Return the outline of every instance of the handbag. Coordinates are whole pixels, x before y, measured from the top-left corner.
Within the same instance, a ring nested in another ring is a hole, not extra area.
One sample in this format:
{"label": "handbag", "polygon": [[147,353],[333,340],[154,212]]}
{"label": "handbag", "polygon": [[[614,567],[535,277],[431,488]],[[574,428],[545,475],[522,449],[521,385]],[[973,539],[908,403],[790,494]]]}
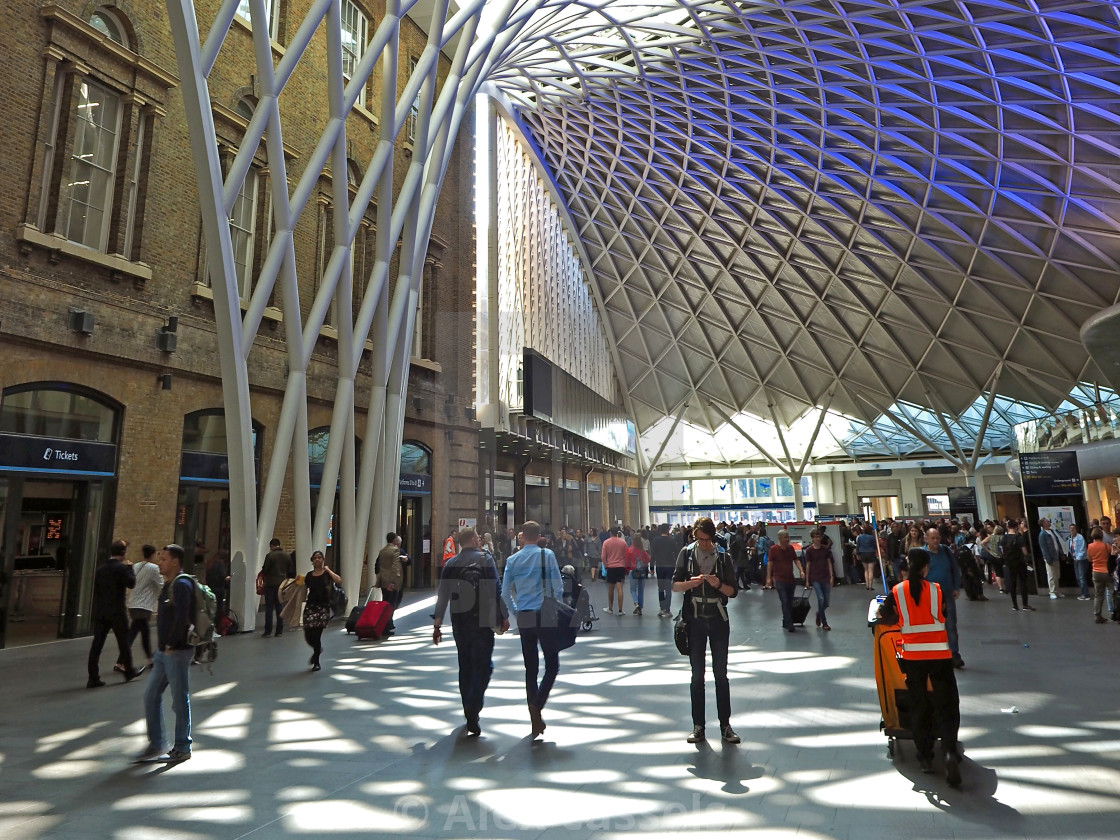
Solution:
{"label": "handbag", "polygon": [[259,596],[264,594],[265,586],[265,579],[262,571],[258,573],[256,580],[256,594]]}
{"label": "handbag", "polygon": [[681,611],[676,617],[674,624],[674,643],[679,653],[683,656],[690,657],[690,648],[688,628],[688,623],[683,614],[684,611],[683,606]]}
{"label": "handbag", "polygon": [[[541,634],[548,636],[556,650],[564,650],[574,645],[580,624],[576,611],[571,605],[548,594],[543,599],[540,611],[539,627]],[[541,553],[541,583],[543,594],[546,581],[545,574],[545,557],[543,547]]]}

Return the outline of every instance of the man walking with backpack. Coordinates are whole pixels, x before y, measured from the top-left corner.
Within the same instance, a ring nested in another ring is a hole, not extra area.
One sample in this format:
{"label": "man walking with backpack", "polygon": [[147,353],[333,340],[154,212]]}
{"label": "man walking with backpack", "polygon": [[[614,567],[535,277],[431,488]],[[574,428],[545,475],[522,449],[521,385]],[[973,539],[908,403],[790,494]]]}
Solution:
{"label": "man walking with backpack", "polygon": [[450,604],[452,631],[458,655],[460,689],[467,732],[474,737],[481,734],[479,718],[484,702],[484,697],[493,669],[492,655],[496,628],[503,633],[509,626],[506,607],[499,595],[497,569],[492,556],[479,548],[478,535],[474,528],[460,529],[458,536],[459,552],[448,561],[440,578],[434,615],[433,643],[438,645],[442,639],[441,626],[445,612]]}
{"label": "man walking with backpack", "polygon": [[[165,582],[160,596],[157,625],[158,648],[153,657],[152,671],[145,688],[144,702],[148,746],[136,757],[135,762],[158,761],[176,763],[191,759],[191,715],[189,693],[189,670],[196,650],[189,635],[197,624],[195,582],[191,576],[183,573],[184,549],[176,544],[169,544],[160,552],[158,564]],[[171,750],[165,753],[162,707],[162,694],[170,686],[172,706],[175,714],[174,744]]]}

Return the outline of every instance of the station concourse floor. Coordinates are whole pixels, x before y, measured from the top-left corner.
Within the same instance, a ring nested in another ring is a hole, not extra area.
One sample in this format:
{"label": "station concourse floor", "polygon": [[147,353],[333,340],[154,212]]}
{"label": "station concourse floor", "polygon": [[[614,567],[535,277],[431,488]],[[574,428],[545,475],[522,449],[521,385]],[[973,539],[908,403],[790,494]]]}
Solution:
{"label": "station concourse floor", "polygon": [[412,593],[401,609],[397,635],[383,642],[358,643],[334,624],[327,632],[322,672],[310,673],[301,631],[276,639],[247,634],[224,639],[212,674],[192,668],[194,757],[179,765],[130,765],[129,758],[143,748],[142,678],[128,685],[110,671],[116,648],[111,638],[101,661],[107,688],[85,689],[86,638],[0,651],[0,838],[6,839],[201,840],[205,838],[681,838],[686,840],[928,838],[1111,838],[1120,837],[1120,625],[1094,625],[1089,602],[1035,599],[1036,613],[1015,613],[992,586],[988,602],[960,602],[962,738],[967,750],[961,791],[919,771],[911,742],[893,763],[887,757],[874,685],[866,590],[860,585],[833,589],[832,631],[782,632],[777,595],[756,588],[731,602],[732,721],[744,743],[730,747],[719,742],[712,687],[708,686],[708,743],[690,746],[689,667],[671,644],[671,621],[658,618],[654,583],[648,581],[645,616],[606,616],[604,584],[589,584],[601,620],[561,657],[561,674],[545,711],[546,736],[530,742],[519,640],[512,633],[498,639],[480,739],[463,737],[454,643],[430,644],[431,592]]}

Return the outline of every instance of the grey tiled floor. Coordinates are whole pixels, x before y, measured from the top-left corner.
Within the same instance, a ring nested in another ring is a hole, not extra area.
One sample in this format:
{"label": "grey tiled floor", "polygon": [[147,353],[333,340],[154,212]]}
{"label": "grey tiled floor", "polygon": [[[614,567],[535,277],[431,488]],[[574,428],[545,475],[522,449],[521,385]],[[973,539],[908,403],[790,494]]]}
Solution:
{"label": "grey tiled floor", "polygon": [[[453,644],[430,645],[428,592],[411,596],[397,636],[384,643],[360,644],[331,628],[322,673],[309,674],[301,633],[266,640],[252,634],[224,640],[212,675],[193,670],[194,759],[175,767],[131,766],[126,759],[142,747],[141,681],[85,690],[86,639],[0,652],[0,838],[188,839],[245,837],[636,838],[936,838],[1115,838],[1120,836],[1120,625],[1093,625],[1088,604],[1071,599],[1035,601],[1037,613],[1011,613],[1007,599],[992,593],[988,603],[961,603],[963,739],[968,750],[963,790],[950,790],[941,777],[920,775],[909,743],[894,764],[886,758],[873,680],[863,587],[834,589],[833,632],[781,633],[776,595],[755,590],[732,602],[732,721],[745,741],[738,747],[689,744],[688,668],[672,646],[670,622],[658,619],[651,583],[645,616],[604,616],[562,659],[561,675],[548,707],[546,738],[530,743],[518,641],[512,634],[499,640],[481,740],[462,738]],[[605,602],[601,583],[591,587],[598,608]],[[709,721],[714,724],[714,697],[709,689]],[[110,640],[102,672],[116,652]]]}

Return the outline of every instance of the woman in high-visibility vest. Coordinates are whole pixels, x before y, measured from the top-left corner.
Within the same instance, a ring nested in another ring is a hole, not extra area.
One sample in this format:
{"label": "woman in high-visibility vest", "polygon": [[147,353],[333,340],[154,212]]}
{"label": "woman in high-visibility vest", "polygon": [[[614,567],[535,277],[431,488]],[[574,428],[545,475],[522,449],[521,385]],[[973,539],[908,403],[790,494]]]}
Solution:
{"label": "woman in high-visibility vest", "polygon": [[930,559],[925,549],[913,548],[908,553],[909,579],[894,586],[883,605],[883,612],[897,614],[901,627],[902,644],[899,655],[912,705],[911,727],[922,772],[933,773],[934,739],[940,737],[945,756],[946,778],[952,787],[961,785],[960,758],[958,735],[960,723],[959,696],[948,640],[943,592],[938,584],[926,580]]}

